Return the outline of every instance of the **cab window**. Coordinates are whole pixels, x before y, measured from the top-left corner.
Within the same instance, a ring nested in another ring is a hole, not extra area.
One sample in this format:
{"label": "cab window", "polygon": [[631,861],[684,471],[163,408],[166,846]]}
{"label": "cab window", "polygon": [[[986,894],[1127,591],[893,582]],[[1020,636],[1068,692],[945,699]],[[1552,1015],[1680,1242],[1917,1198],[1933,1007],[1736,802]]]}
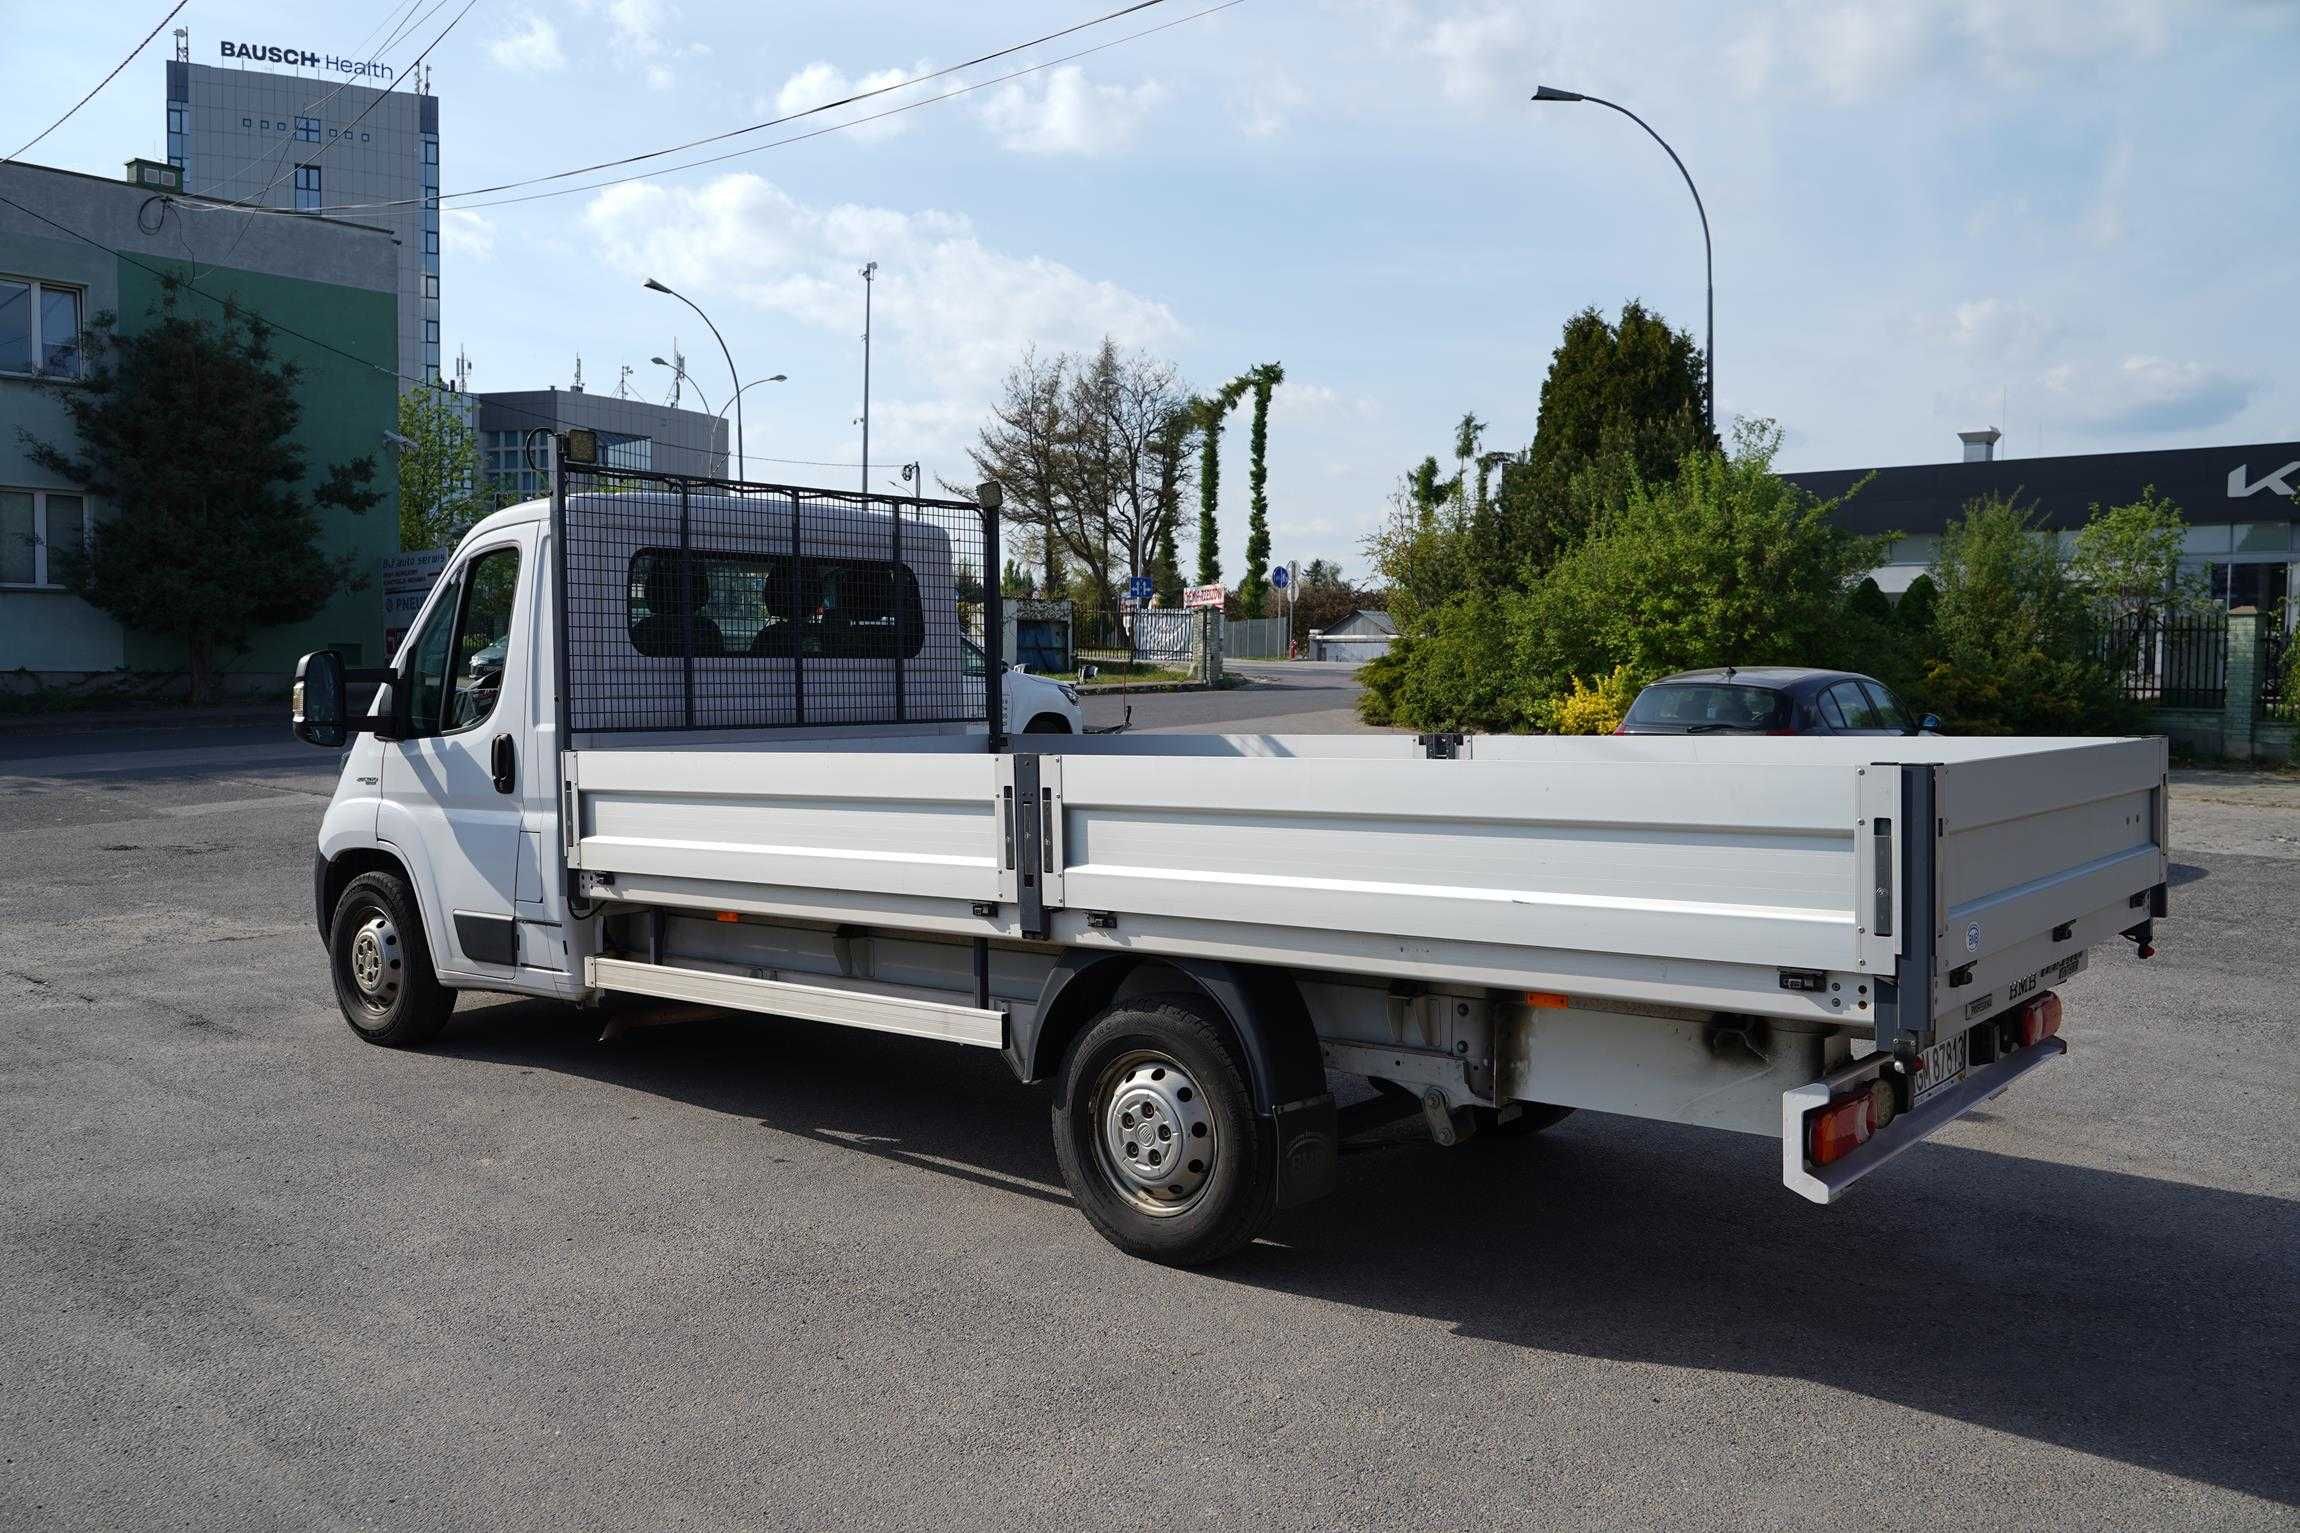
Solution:
{"label": "cab window", "polygon": [[410,653],[410,694],[408,722],[410,736],[454,733],[481,725],[494,713],[510,656],[511,623],[518,581],[519,553],[513,548],[496,548],[476,556],[459,575],[457,585],[436,602]]}

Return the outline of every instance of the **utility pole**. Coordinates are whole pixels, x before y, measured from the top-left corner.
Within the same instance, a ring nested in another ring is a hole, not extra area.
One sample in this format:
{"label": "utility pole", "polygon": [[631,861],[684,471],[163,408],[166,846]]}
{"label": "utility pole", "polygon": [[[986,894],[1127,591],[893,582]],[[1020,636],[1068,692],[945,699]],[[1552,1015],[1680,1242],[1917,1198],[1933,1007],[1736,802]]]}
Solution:
{"label": "utility pole", "polygon": [[866,286],[866,320],[863,342],[864,348],[861,474],[861,485],[866,494],[870,491],[870,448],[871,322],[871,299],[878,264],[874,259],[859,270]]}

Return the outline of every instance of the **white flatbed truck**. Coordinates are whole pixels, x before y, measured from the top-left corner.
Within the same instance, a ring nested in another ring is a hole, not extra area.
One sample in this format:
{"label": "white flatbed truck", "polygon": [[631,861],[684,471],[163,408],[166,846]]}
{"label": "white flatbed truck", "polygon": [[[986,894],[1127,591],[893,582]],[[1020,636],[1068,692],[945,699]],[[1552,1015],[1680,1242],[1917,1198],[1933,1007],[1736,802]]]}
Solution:
{"label": "white flatbed truck", "polygon": [[1341,1128],[1327,1072],[1369,1076],[1439,1139],[1535,1131],[1577,1107],[1778,1137],[1784,1186],[1820,1203],[2063,1051],[2055,986],[2120,938],[2146,956],[2165,905],[2166,745],[2159,739],[1020,735],[992,729],[1000,665],[960,666],[961,612],[997,561],[995,503],[904,501],[610,471],[562,461],[552,498],[493,514],[464,540],[391,669],[369,714],[350,716],[341,659],[317,653],[298,672],[295,732],[347,752],[314,859],[315,914],[346,1020],[369,1042],[414,1047],[435,1037],[464,988],[591,1001],[619,992],[999,1049],[1021,1081],[1053,1080],[1055,1153],[1080,1210],[1121,1249],[1170,1263],[1209,1261],[1252,1239],[1273,1211],[1331,1191]]}

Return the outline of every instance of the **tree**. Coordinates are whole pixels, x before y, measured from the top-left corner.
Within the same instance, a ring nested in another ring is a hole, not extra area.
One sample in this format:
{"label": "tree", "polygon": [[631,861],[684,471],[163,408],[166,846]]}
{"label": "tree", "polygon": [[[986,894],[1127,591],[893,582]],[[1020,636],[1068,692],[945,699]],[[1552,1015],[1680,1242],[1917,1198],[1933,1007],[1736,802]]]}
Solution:
{"label": "tree", "polygon": [[1140,353],[1122,351],[1107,338],[1090,358],[1064,354],[1043,362],[1032,352],[1010,373],[990,425],[983,427],[970,454],[979,476],[999,479],[1006,489],[1004,517],[1037,538],[1045,572],[1038,588],[1045,593],[1068,591],[1088,612],[1115,612],[1118,575],[1150,569],[1162,525],[1171,521],[1165,447],[1184,397],[1172,365]]}
{"label": "tree", "polygon": [[1184,589],[1177,544],[1180,510],[1180,489],[1188,474],[1183,462],[1184,451],[1195,420],[1187,405],[1169,412],[1156,445],[1158,467],[1157,530],[1150,570],[1156,603],[1162,607],[1179,607]]}
{"label": "tree", "polygon": [[1617,325],[1590,307],[1568,321],[1544,382],[1532,445],[1522,461],[1504,463],[1494,513],[1485,529],[1480,565],[1508,576],[1523,562],[1543,569],[1625,496],[1633,478],[1653,485],[1668,479],[1689,453],[1721,448],[1705,423],[1702,356],[1692,337],[1633,300],[1624,305]]}
{"label": "tree", "polygon": [[1250,504],[1247,543],[1245,548],[1246,570],[1238,592],[1247,618],[1265,617],[1269,591],[1268,576],[1271,541],[1267,516],[1267,427],[1272,391],[1284,378],[1282,366],[1272,361],[1253,368],[1240,381],[1248,385],[1253,397],[1249,445],[1250,461],[1249,474]]}
{"label": "tree", "polygon": [[[1465,412],[1456,427],[1455,450],[1457,461],[1457,485],[1467,486],[1472,462],[1479,459],[1479,448],[1486,425],[1471,412]],[[1473,514],[1483,512],[1486,496],[1487,474],[1481,464],[1476,480],[1477,492],[1471,507]]]}
{"label": "tree", "polygon": [[1192,408],[1200,438],[1199,498],[1200,504],[1197,532],[1196,585],[1218,584],[1221,578],[1218,528],[1220,440],[1226,417],[1244,395],[1242,381],[1234,380],[1212,396],[1192,400]]}
{"label": "tree", "polygon": [[2068,570],[2110,617],[2130,619],[2154,610],[2193,605],[2205,597],[2201,579],[2183,576],[2181,562],[2186,526],[2180,507],[2148,485],[2136,501],[2104,510],[2097,502],[2091,506],[2086,525],[2076,533]]}
{"label": "tree", "polygon": [[430,386],[403,391],[398,400],[398,433],[411,444],[398,448],[400,543],[403,550],[450,548],[492,508],[480,488],[480,462],[477,437],[468,420],[462,396]]}
{"label": "tree", "polygon": [[1962,517],[1947,525],[1933,573],[1938,592],[1923,679],[1915,689],[1919,705],[1942,716],[1952,732],[1985,734],[2122,732],[2126,710],[2097,647],[2092,598],[2060,558],[2056,538],[2038,524],[2034,511],[2000,495],[1969,502]]}
{"label": "tree", "polygon": [[321,552],[319,506],[362,514],[380,501],[369,456],[329,466],[316,476],[293,436],[299,420],[299,368],[274,354],[269,327],[230,304],[216,324],[179,314],[171,285],[156,323],[123,335],[110,315],[100,317],[85,338],[89,365],[83,380],[54,388],[78,438],[71,451],[25,437],[33,461],[102,500],[109,510],[83,551],[68,551],[61,572],[64,584],[127,627],[175,639],[185,647],[192,701],[212,698],[220,662],[243,650],[259,629],[311,618],[337,591],[358,586],[354,560]]}

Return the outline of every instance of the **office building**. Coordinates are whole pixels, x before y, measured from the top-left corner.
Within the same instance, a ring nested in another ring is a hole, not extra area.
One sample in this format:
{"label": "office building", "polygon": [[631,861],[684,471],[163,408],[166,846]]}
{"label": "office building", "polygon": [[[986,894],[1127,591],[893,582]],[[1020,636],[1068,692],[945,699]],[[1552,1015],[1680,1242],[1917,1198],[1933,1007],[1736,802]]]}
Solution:
{"label": "office building", "polygon": [[[273,333],[275,355],[300,369],[295,433],[316,484],[330,466],[364,457],[374,460],[381,503],[358,515],[323,509],[319,547],[365,574],[397,546],[397,497],[390,434],[396,422],[398,247],[390,231],[324,218],[252,217],[212,204],[161,201],[175,172],[153,162],[135,160],[122,180],[20,163],[0,164],[0,195],[30,212],[0,203],[0,676],[8,685],[77,683],[117,672],[172,672],[184,665],[176,642],[133,630],[67,591],[60,580],[58,551],[83,538],[106,516],[106,507],[33,461],[25,439],[76,451],[70,417],[53,383],[85,374],[80,331],[100,314],[114,313],[122,335],[154,322],[171,300],[186,318],[219,320],[226,300],[283,328]],[[278,688],[301,653],[333,644],[359,665],[380,656],[380,604],[374,589],[341,592],[307,622],[263,631],[249,651],[227,663],[249,687]],[[185,454],[212,450],[197,418],[181,423]]]}
{"label": "office building", "polygon": [[318,213],[388,229],[398,238],[398,371],[405,380],[437,380],[440,374],[439,102],[414,75],[393,78],[387,65],[298,48],[218,40],[215,64],[194,63],[188,32],[178,29],[176,55],[166,68],[167,156],[189,194],[291,212]]}
{"label": "office building", "polygon": [[588,428],[600,434],[604,461],[613,466],[724,477],[729,465],[729,423],[721,416],[610,394],[591,393],[579,388],[475,393],[481,472],[506,504],[549,493],[548,477],[537,469],[542,456],[527,452],[529,433]]}

